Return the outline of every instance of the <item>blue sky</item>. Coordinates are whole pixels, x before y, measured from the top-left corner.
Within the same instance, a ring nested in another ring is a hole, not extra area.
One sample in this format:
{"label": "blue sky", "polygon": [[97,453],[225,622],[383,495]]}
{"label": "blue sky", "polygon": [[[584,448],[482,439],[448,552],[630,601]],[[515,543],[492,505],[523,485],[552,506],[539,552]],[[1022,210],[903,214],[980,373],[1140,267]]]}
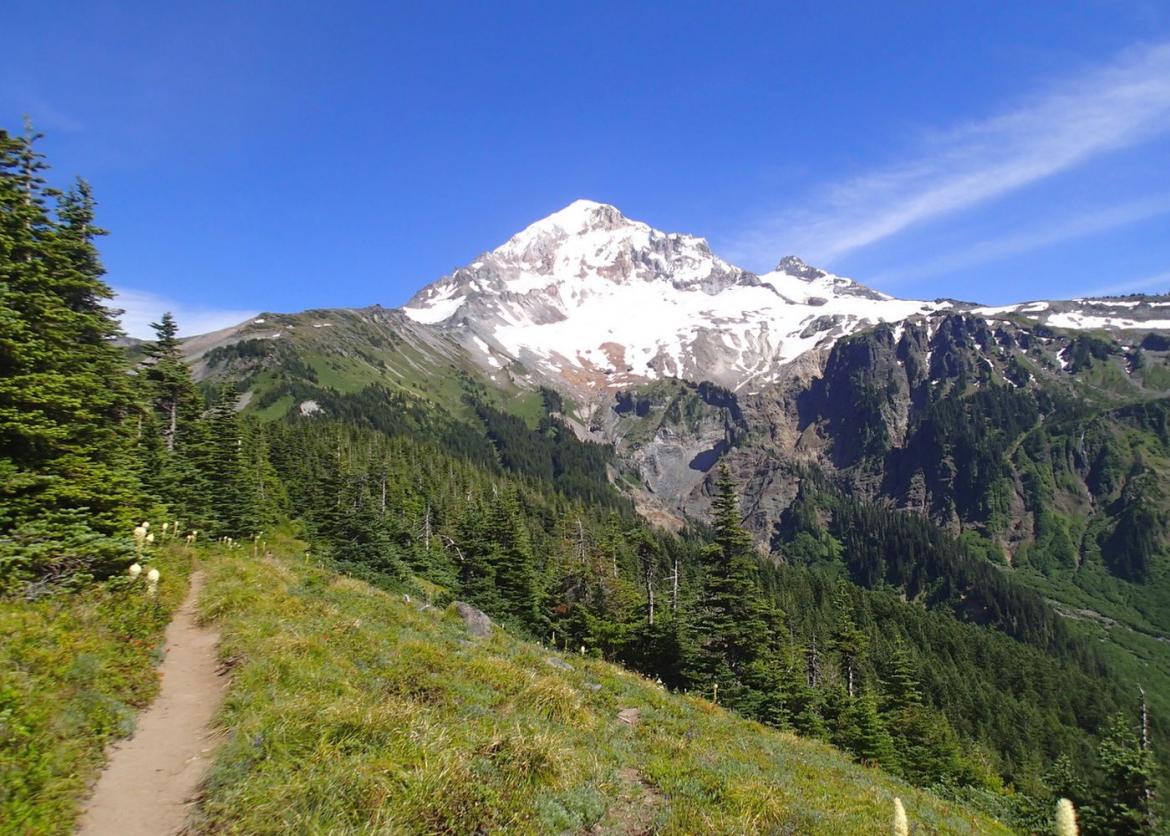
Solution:
{"label": "blue sky", "polygon": [[169,306],[192,333],[260,311],[404,302],[414,291],[580,196],[607,202],[659,228],[704,235],[718,253],[747,268],[765,271],[787,252],[897,295],[919,298],[954,297],[994,303],[1087,293],[1170,290],[1170,5],[1164,2],[856,3],[786,4],[250,2],[124,3],[5,0],[5,60],[0,66],[0,124],[15,128],[26,112],[47,135],[43,147],[60,182],[79,173],[93,182],[110,235],[102,244],[110,281],[122,293],[132,331]]}

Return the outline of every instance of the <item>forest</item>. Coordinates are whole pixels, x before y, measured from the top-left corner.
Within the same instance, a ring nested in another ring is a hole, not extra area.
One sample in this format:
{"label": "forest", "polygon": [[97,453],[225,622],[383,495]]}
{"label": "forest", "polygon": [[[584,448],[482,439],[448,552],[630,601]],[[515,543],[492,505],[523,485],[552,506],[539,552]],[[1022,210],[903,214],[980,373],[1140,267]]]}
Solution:
{"label": "forest", "polygon": [[[551,391],[536,427],[468,394],[473,419],[451,416],[403,391],[375,388],[335,398],[321,413],[266,422],[238,409],[241,394],[231,380],[208,390],[197,384],[182,355],[177,322],[164,314],[138,360],[114,342],[119,333],[99,253],[95,196],[83,180],[61,190],[50,186],[35,135],[0,132],[0,594],[14,601],[69,595],[123,574],[135,558],[132,530],[144,518],[172,520],[187,536],[258,544],[238,552],[247,561],[278,528],[298,531],[318,559],[391,590],[470,602],[523,636],[624,664],[677,690],[698,693],[764,723],[830,742],[859,759],[945,796],[975,804],[1025,832],[1043,826],[1057,797],[1075,802],[1087,833],[1155,833],[1167,811],[1157,788],[1168,766],[1154,758],[1170,737],[1159,717],[1146,724],[1140,694],[1118,679],[1090,643],[1069,631],[1039,595],[1016,583],[978,552],[919,517],[865,505],[810,472],[779,536],[777,561],[763,558],[743,525],[737,486],[725,470],[714,482],[712,518],[674,535],[649,526],[607,480],[611,450],[578,439],[558,416],[562,405]],[[976,407],[1024,427],[1035,417],[1012,402],[986,402]],[[973,501],[998,474],[974,470],[958,504]],[[922,433],[949,433],[959,419],[939,408]],[[1164,410],[1129,415],[1166,431]],[[21,715],[0,686],[0,718]],[[0,753],[17,738],[0,734]]]}

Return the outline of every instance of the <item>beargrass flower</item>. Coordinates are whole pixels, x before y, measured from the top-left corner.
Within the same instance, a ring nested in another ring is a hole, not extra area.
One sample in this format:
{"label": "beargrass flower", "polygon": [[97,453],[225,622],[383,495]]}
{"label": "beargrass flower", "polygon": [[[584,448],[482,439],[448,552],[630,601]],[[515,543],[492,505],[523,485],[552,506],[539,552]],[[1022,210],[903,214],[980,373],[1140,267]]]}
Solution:
{"label": "beargrass flower", "polygon": [[1055,822],[1057,836],[1078,836],[1079,830],[1074,804],[1068,799],[1062,798],[1057,802]]}
{"label": "beargrass flower", "polygon": [[894,797],[894,807],[893,830],[894,836],[909,836],[909,825],[907,816],[902,802],[900,798]]}

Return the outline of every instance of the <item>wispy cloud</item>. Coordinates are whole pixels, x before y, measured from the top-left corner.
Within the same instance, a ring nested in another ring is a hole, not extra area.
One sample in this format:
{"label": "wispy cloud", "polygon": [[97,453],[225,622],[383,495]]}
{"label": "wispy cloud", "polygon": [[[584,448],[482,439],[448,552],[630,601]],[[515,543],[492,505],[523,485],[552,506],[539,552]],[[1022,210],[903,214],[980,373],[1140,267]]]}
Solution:
{"label": "wispy cloud", "polygon": [[1170,271],[1157,274],[1092,289],[1080,295],[1084,297],[1117,295],[1155,289],[1165,292],[1170,291]]}
{"label": "wispy cloud", "polygon": [[758,267],[786,252],[797,252],[820,264],[902,232],[910,226],[994,199],[1039,180],[1083,164],[1100,155],[1134,145],[1170,131],[1170,42],[1126,50],[1112,64],[1051,87],[1003,113],[934,134],[913,151],[914,161],[890,165],[841,183],[830,184],[809,209],[777,211],[749,227],[731,241],[730,254]]}
{"label": "wispy cloud", "polygon": [[979,242],[962,249],[920,263],[898,268],[885,275],[872,276],[871,281],[883,286],[937,276],[1086,237],[1096,235],[1170,213],[1170,196],[1159,196],[1111,206],[1087,208],[1071,215],[1064,215],[1036,228]]}
{"label": "wispy cloud", "polygon": [[129,336],[146,339],[152,338],[154,334],[150,324],[159,320],[164,312],[170,311],[174,315],[182,336],[188,336],[205,333],[239,323],[255,315],[255,310],[233,309],[223,309],[186,305],[148,291],[124,288],[118,289],[110,307],[125,311],[120,318],[123,328]]}

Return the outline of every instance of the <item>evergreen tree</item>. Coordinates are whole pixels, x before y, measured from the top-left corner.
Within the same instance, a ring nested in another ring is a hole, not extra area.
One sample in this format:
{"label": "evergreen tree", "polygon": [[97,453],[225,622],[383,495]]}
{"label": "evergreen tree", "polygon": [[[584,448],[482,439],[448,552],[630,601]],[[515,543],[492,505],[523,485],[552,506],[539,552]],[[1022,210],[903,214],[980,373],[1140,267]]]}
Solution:
{"label": "evergreen tree", "polygon": [[[240,538],[250,537],[260,528],[254,493],[249,483],[245,460],[245,439],[237,409],[239,395],[234,381],[228,381],[221,385],[209,413],[207,423],[207,436],[201,449],[195,452],[194,458],[207,481],[214,486],[211,501],[213,531],[217,534]],[[337,509],[341,508],[339,495]]]}
{"label": "evergreen tree", "polygon": [[210,442],[207,423],[203,419],[203,401],[181,352],[177,323],[168,311],[158,323],[151,323],[156,335],[155,341],[144,345],[145,361],[138,375],[147,405],[138,437],[141,478],[154,494],[166,502],[173,516],[180,517],[191,528],[205,530],[215,529],[215,515],[212,505],[213,490],[200,464],[201,453],[205,456]]}
{"label": "evergreen tree", "polygon": [[868,644],[868,638],[864,632],[858,628],[853,618],[852,605],[845,587],[841,586],[834,600],[834,607],[836,611],[836,625],[831,638],[830,649],[839,654],[847,694],[850,698],[854,697],[857,689],[859,672]]}
{"label": "evergreen tree", "polygon": [[[115,571],[126,557],[125,547],[110,536],[127,529],[145,501],[131,467],[127,418],[131,401],[124,359],[111,340],[118,332],[117,323],[105,304],[112,296],[93,240],[104,232],[94,225],[94,202],[89,186],[80,181],[66,193],[46,191],[42,175],[46,165],[34,146],[39,136],[30,130],[21,138],[0,130],[0,454],[0,566],[0,588],[20,576]],[[55,539],[44,542],[43,533],[61,525],[78,531],[70,542],[87,544],[80,549]],[[58,199],[55,219],[48,206],[48,198]]]}
{"label": "evergreen tree", "polygon": [[147,358],[142,375],[149,390],[150,405],[158,417],[167,452],[175,451],[181,427],[194,423],[200,415],[202,401],[180,349],[177,324],[171,312],[165,312],[158,323],[150,324],[156,335],[154,342],[145,344],[144,349]]}
{"label": "evergreen tree", "polygon": [[759,586],[757,559],[750,534],[743,528],[735,485],[725,466],[720,470],[713,506],[714,539],[703,553],[703,583],[695,623],[698,651],[692,663],[692,679],[702,688],[719,686],[727,701],[733,705],[749,696],[744,692],[750,678],[749,668],[761,652],[772,644],[769,629],[768,611]]}
{"label": "evergreen tree", "polygon": [[898,764],[893,740],[880,714],[876,697],[872,690],[866,688],[858,698],[850,700],[842,718],[841,728],[835,738],[836,742],[853,753],[856,757],[864,762],[896,770]]}
{"label": "evergreen tree", "polygon": [[921,705],[922,699],[916,669],[909,650],[903,642],[899,641],[895,646],[889,664],[889,672],[885,682],[885,709],[889,711],[898,711]]}
{"label": "evergreen tree", "polygon": [[1118,834],[1137,834],[1154,832],[1156,824],[1151,803],[1155,788],[1156,766],[1152,752],[1135,731],[1125,714],[1118,714],[1111,721],[1100,744],[1098,756],[1102,773],[1102,782],[1097,800],[1086,814],[1086,821],[1092,823],[1098,831]]}
{"label": "evergreen tree", "polygon": [[490,542],[489,561],[492,565],[496,588],[507,614],[526,627],[540,633],[539,600],[535,562],[530,534],[523,518],[517,496],[510,488],[496,491],[486,522],[485,533]]}

